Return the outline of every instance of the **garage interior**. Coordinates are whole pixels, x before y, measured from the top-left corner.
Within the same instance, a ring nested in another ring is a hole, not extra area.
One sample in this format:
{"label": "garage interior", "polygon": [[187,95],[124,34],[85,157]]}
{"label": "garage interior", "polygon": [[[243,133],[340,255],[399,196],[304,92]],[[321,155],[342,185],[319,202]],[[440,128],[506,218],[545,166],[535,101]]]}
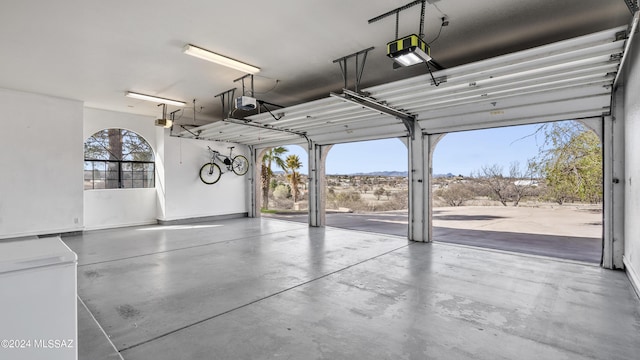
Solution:
{"label": "garage interior", "polygon": [[[244,218],[189,225],[152,226],[94,231],[64,240],[79,255],[78,276],[79,305],[79,316],[88,308],[124,359],[198,359],[202,358],[239,359],[307,358],[316,359],[372,358],[377,359],[419,358],[490,359],[631,359],[639,352],[638,315],[640,304],[623,271],[605,270],[593,265],[438,243],[409,242],[406,238],[327,227],[309,227],[305,224],[271,219]],[[89,319],[85,319],[86,330],[79,334],[81,355],[88,359],[119,357]],[[83,336],[92,346],[83,353]]]}
{"label": "garage interior", "polygon": [[[337,2],[241,2],[221,4],[197,0],[188,4],[60,1],[48,3],[11,0],[0,15],[1,70],[0,103],[4,111],[1,145],[0,249],[15,249],[38,238],[48,244],[61,239],[77,256],[77,294],[74,298],[77,346],[66,351],[0,348],[0,357],[39,359],[43,358],[118,359],[279,358],[632,359],[640,352],[640,234],[638,193],[640,112],[636,95],[640,89],[640,41],[637,35],[638,2],[630,0],[534,1],[489,0],[479,4],[456,0]],[[604,151],[603,257],[598,265],[432,242],[431,163],[435,144],[448,132],[557,121],[580,120],[600,134]],[[396,137],[404,140],[409,150],[409,221],[407,238],[326,227],[323,178],[327,149],[334,144]],[[84,190],[85,140],[103,129],[127,129],[142,136],[154,151],[153,187]],[[286,144],[303,145],[309,152],[309,212],[308,225],[260,217],[260,158],[267,148]],[[225,154],[230,146],[249,159],[249,172],[242,177],[224,173],[218,183],[205,186],[198,177],[198,169],[209,160],[208,147]],[[429,44],[431,60],[408,67],[394,66],[386,44],[414,32]],[[189,44],[253,65],[249,73],[187,55]],[[49,295],[30,291],[25,283],[0,301],[5,311]],[[39,326],[15,320],[0,322],[0,338],[14,340]],[[128,92],[156,96],[166,105],[127,97]],[[0,265],[0,281],[14,281],[15,271]],[[57,308],[45,300],[42,306],[55,316]],[[0,250],[0,261],[11,259],[12,253]]]}

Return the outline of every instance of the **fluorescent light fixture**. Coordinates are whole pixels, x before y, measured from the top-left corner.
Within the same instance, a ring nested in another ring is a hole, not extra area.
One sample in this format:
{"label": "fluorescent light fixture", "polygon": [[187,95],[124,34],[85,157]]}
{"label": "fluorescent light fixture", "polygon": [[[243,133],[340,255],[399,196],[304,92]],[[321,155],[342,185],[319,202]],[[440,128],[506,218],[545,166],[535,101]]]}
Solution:
{"label": "fluorescent light fixture", "polygon": [[221,55],[199,47],[189,44],[187,44],[182,51],[186,54],[215,63],[250,74],[254,74],[259,72],[260,68],[250,65],[228,57]]}
{"label": "fluorescent light fixture", "polygon": [[392,58],[399,64],[403,66],[409,66],[428,61],[432,59],[430,55],[430,48],[425,42],[416,35],[412,34],[403,38],[392,41],[387,44],[387,55]]}
{"label": "fluorescent light fixture", "polygon": [[126,94],[127,97],[148,101],[164,104],[178,106],[182,107],[186,105],[186,103],[181,101],[173,100],[154,96],[148,95],[127,91]]}

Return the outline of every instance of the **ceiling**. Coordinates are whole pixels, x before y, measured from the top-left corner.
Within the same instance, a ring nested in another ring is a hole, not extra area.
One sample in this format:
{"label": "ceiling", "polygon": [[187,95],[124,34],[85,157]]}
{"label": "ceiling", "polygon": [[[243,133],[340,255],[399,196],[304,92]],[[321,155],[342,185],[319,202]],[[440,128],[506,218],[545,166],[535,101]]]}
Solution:
{"label": "ceiling", "polygon": [[[330,92],[340,92],[344,85],[339,66],[332,61],[370,47],[362,80],[362,87],[372,87],[425,74],[427,68],[419,66],[394,70],[390,59],[385,56],[386,43],[395,39],[395,20],[393,16],[371,24],[367,20],[411,2],[407,0],[331,0],[227,1],[195,0],[180,2],[163,0],[131,1],[60,0],[56,1],[26,0],[4,0],[0,14],[0,87],[39,93],[84,101],[85,106],[160,117],[161,113],[155,104],[124,97],[127,90],[189,102],[190,106],[179,113],[178,123],[205,124],[222,118],[221,100],[214,96],[237,86],[236,96],[241,94],[241,82],[233,82],[244,73],[182,54],[183,45],[190,43],[238,59],[261,68],[255,79],[255,97],[274,104],[289,106],[327,97]],[[437,63],[448,68],[628,24],[632,16],[624,0],[482,0],[428,0],[425,18],[425,40],[431,43],[432,55]],[[400,13],[399,36],[419,32],[420,6],[415,6]],[[450,21],[436,40],[443,15]],[[349,86],[353,86],[354,72],[349,71]],[[195,115],[191,104],[195,99]]]}

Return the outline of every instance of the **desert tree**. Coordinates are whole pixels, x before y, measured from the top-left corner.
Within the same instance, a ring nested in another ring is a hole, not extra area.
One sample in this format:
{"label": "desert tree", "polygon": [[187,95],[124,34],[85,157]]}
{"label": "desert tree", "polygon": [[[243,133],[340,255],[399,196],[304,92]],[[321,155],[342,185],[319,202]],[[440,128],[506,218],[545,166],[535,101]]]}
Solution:
{"label": "desert tree", "polygon": [[269,206],[269,194],[271,179],[273,175],[272,164],[275,164],[286,171],[287,167],[283,156],[289,150],[285,147],[280,147],[271,148],[265,152],[262,158],[261,173],[261,183],[263,200],[262,207],[267,210]]}
{"label": "desert tree", "polygon": [[483,183],[490,189],[491,193],[502,205],[507,206],[507,202],[509,199],[510,183],[510,179],[503,175],[503,166],[496,164],[490,166],[486,165],[482,166],[479,172],[479,177]]}
{"label": "desert tree", "polygon": [[450,206],[463,206],[465,201],[470,200],[474,198],[472,191],[463,183],[456,182],[454,183],[449,183],[446,187],[436,190],[435,195],[439,197],[443,200]]}
{"label": "desert tree", "polygon": [[289,180],[294,203],[296,203],[298,199],[299,193],[299,184],[301,181],[301,176],[298,171],[302,166],[301,162],[298,155],[289,155],[285,161],[286,168],[291,171],[287,175],[287,179]]}
{"label": "desert tree", "polygon": [[377,197],[377,200],[380,200],[380,197],[385,194],[385,189],[382,187],[380,187],[376,189],[373,194]]}
{"label": "desert tree", "polygon": [[573,200],[577,200],[594,203],[601,202],[603,194],[602,149],[599,137],[592,131],[580,123],[575,121],[544,124],[538,130],[538,134],[543,134],[544,141],[540,148],[540,152],[534,163],[536,169],[545,180],[549,197],[560,204]]}
{"label": "desert tree", "polygon": [[510,180],[510,198],[513,202],[513,206],[518,206],[521,200],[526,196],[530,195],[535,183],[534,176],[534,169],[535,167],[532,160],[529,160],[526,170],[522,171],[519,162],[515,161],[510,164],[509,176]]}

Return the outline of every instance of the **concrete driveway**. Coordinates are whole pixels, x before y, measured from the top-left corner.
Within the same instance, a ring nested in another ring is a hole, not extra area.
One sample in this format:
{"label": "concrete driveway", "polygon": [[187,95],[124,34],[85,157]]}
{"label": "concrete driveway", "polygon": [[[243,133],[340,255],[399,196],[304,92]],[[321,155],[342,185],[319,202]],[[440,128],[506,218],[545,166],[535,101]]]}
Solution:
{"label": "concrete driveway", "polygon": [[[602,250],[602,214],[600,208],[569,206],[559,206],[529,207],[501,207],[493,206],[447,207],[435,208],[433,212],[433,237],[435,241],[480,247],[594,263],[600,263]],[[328,226],[356,230],[402,236],[407,236],[408,216],[407,211],[372,213],[328,213],[326,217]],[[264,214],[262,216],[304,223],[308,222],[306,214]]]}

